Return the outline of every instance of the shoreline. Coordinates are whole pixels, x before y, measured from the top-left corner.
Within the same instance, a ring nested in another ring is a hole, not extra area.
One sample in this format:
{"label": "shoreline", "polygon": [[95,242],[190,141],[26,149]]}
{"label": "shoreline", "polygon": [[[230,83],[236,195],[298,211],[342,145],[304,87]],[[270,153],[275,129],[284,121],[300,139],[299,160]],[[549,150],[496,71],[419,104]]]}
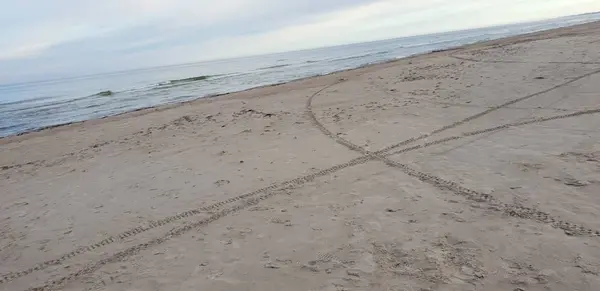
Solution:
{"label": "shoreline", "polygon": [[[517,39],[522,42],[535,41],[537,36],[555,31],[574,29],[600,21],[593,21],[582,24],[533,32],[497,39],[477,42],[465,45],[443,49],[439,49],[395,59],[364,65],[354,68],[333,72],[323,75],[310,76],[285,82],[260,86],[239,91],[234,91],[226,93],[199,97],[191,100],[169,104],[163,104],[140,108],[108,116],[64,123],[42,127],[28,131],[1,137],[0,138],[0,144],[9,143],[26,138],[31,135],[34,136],[50,131],[58,130],[61,128],[68,128],[89,123],[108,122],[125,118],[134,117],[154,112],[158,112],[198,102],[210,102],[209,100],[221,98],[227,98],[232,95],[247,93],[268,88],[295,84],[320,78],[331,77],[335,75],[361,70],[375,69],[401,61],[432,55],[443,54],[454,51],[474,49],[480,47],[488,47],[503,43],[507,45],[511,45],[513,39]],[[564,35],[556,35],[555,37],[560,37]]]}

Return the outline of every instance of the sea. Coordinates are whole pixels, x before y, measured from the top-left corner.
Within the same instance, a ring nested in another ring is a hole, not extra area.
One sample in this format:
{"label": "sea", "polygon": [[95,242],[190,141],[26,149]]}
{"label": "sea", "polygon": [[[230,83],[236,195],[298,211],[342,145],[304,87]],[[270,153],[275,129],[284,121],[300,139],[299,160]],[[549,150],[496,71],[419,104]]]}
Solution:
{"label": "sea", "polygon": [[158,105],[176,103],[264,86],[288,82],[293,80],[335,72],[388,61],[413,55],[511,36],[600,20],[600,12],[541,21],[408,37],[265,55],[175,65],[51,80],[10,84],[0,84],[0,137],[15,135],[48,127],[80,121],[105,117]]}

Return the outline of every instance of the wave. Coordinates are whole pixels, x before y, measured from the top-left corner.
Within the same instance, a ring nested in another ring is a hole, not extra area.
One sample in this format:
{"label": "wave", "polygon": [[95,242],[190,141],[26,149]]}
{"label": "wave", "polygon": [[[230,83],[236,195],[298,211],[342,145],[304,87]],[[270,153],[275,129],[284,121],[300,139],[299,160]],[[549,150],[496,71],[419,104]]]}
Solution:
{"label": "wave", "polygon": [[192,83],[200,81],[205,81],[214,77],[221,76],[223,75],[201,75],[199,76],[191,77],[187,78],[177,79],[161,82],[152,86],[151,86],[150,90],[163,90],[186,85]]}
{"label": "wave", "polygon": [[20,124],[16,124],[5,126],[0,127],[0,131],[9,131],[17,129],[23,127],[25,127],[29,124],[23,123],[18,123]]}
{"label": "wave", "polygon": [[[446,44],[458,43],[464,40],[467,40],[474,36],[461,36],[463,37],[459,37],[450,39],[444,39],[432,41],[416,43],[405,45],[398,46],[398,49],[407,49],[419,47],[432,46],[442,46]],[[476,36],[480,36],[482,35],[478,35]]]}
{"label": "wave", "polygon": [[291,64],[281,64],[279,65],[275,65],[266,67],[262,67],[257,70],[262,70],[271,69],[280,68],[284,67],[291,66]]}
{"label": "wave", "polygon": [[34,103],[46,100],[48,100],[56,98],[61,97],[60,95],[52,95],[50,96],[46,96],[29,99],[18,100],[14,101],[0,102],[0,105],[4,106],[13,105],[25,104],[30,103]]}
{"label": "wave", "polygon": [[105,97],[112,96],[116,94],[117,93],[110,90],[105,90],[107,91],[101,91],[97,93],[93,94],[87,97]]}
{"label": "wave", "polygon": [[334,59],[330,60],[330,62],[334,62],[350,60],[364,58],[371,56],[380,55],[389,53],[389,51],[379,51],[381,52],[370,53],[359,55],[341,58]]}
{"label": "wave", "polygon": [[92,97],[101,96],[97,94],[65,100],[63,100],[38,104],[32,106],[22,107],[18,107],[13,109],[5,110],[0,110],[0,112],[5,113],[10,113],[27,112],[31,113],[32,112],[40,112],[46,110],[53,109],[57,107],[62,105],[75,103],[82,100]]}
{"label": "wave", "polygon": [[192,77],[187,78],[171,80],[168,82],[171,84],[185,83],[201,81],[206,80],[212,77],[214,77],[210,75],[202,75],[198,76]]}

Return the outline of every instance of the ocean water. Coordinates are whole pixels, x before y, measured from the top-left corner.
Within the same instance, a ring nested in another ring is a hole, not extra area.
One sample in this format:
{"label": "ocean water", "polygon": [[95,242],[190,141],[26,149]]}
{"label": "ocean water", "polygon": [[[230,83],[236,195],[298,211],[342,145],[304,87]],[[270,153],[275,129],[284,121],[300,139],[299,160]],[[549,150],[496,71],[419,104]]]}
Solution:
{"label": "ocean water", "polygon": [[315,49],[233,59],[219,60],[119,72],[39,82],[0,85],[0,137],[17,134],[50,126],[104,117],[151,106],[180,102],[305,78],[387,61],[416,54],[520,34],[600,20],[600,13],[596,13],[535,22],[409,37]]}

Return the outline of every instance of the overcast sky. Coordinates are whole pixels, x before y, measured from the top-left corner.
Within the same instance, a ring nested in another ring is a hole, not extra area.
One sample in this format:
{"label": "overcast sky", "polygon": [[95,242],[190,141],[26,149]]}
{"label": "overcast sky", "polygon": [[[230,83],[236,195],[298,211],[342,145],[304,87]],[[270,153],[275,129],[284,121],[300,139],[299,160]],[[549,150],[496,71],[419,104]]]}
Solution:
{"label": "overcast sky", "polygon": [[56,77],[181,63],[212,59],[308,48],[501,24],[550,18],[596,11],[600,11],[600,0],[332,0],[71,0],[0,0],[0,82],[25,78]]}

